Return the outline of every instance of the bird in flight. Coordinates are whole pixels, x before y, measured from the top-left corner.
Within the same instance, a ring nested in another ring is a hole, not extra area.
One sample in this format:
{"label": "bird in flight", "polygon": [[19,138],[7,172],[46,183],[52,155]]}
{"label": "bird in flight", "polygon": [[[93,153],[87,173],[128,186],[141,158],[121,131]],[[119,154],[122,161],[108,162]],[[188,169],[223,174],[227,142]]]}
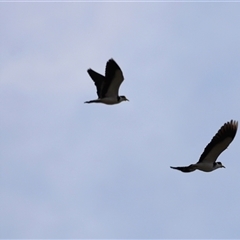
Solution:
{"label": "bird in flight", "polygon": [[210,142],[205,148],[203,152],[200,157],[199,161],[195,164],[192,164],[188,166],[180,167],[170,167],[173,169],[179,170],[186,173],[195,171],[196,170],[200,170],[206,172],[210,172],[219,168],[225,168],[222,164],[221,162],[216,162],[216,161],[219,156],[230,144],[233,140],[236,134],[238,126],[238,122],[236,121],[231,120],[223,125],[215,135]]}
{"label": "bird in flight", "polygon": [[116,62],[112,59],[111,59],[107,62],[105,72],[105,76],[102,75],[98,73],[91,69],[86,70],[94,82],[96,86],[97,90],[98,99],[94,100],[87,101],[84,103],[102,103],[110,105],[117,104],[123,101],[130,101],[124,96],[119,96],[118,94],[119,88],[124,79],[122,71]]}

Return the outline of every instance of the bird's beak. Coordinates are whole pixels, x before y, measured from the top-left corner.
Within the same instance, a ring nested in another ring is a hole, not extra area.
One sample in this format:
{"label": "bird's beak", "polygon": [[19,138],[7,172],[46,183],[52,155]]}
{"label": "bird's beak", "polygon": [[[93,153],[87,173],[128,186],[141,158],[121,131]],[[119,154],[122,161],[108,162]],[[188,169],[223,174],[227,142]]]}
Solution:
{"label": "bird's beak", "polygon": [[222,165],[222,168],[226,168],[226,167]]}
{"label": "bird's beak", "polygon": [[126,101],[130,101],[127,99],[126,97]]}

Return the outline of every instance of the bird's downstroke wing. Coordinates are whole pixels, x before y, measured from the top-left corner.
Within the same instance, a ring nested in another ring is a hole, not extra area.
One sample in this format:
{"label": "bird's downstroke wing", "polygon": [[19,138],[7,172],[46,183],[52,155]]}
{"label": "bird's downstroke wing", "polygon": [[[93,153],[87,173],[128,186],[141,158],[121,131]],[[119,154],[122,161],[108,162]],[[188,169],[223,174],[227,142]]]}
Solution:
{"label": "bird's downstroke wing", "polygon": [[105,77],[102,75],[98,73],[91,69],[88,69],[87,71],[90,76],[94,82],[97,89],[97,94],[99,98],[102,98],[102,89],[105,81]]}
{"label": "bird's downstroke wing", "polygon": [[203,162],[215,162],[218,157],[229,145],[233,140],[236,134],[238,125],[238,122],[236,121],[231,120],[231,121],[224,124],[215,135],[210,142],[206,147],[201,155],[199,160],[198,163]]}
{"label": "bird's downstroke wing", "polygon": [[107,62],[106,67],[105,76],[105,80],[102,91],[102,95],[105,97],[117,97],[118,95],[119,88],[124,79],[123,74],[120,68],[116,62],[112,59],[111,59]]}

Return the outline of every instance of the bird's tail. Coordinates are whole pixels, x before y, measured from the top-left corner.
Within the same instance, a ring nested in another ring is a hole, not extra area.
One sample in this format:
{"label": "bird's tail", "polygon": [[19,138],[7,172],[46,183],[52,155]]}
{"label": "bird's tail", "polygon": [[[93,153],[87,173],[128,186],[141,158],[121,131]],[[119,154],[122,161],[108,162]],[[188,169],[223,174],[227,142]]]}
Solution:
{"label": "bird's tail", "polygon": [[102,102],[98,99],[94,100],[86,101],[83,103],[89,103],[87,104],[92,103],[98,103]]}
{"label": "bird's tail", "polygon": [[192,172],[196,170],[196,168],[194,164],[190,164],[192,165],[181,167],[174,167],[170,166],[170,168],[177,170],[179,170],[186,173]]}

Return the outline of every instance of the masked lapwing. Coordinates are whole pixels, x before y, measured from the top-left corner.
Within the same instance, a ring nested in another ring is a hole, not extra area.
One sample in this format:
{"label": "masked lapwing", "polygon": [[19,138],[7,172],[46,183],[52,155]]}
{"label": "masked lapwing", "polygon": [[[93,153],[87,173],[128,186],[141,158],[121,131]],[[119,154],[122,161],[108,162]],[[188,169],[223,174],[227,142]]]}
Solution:
{"label": "masked lapwing", "polygon": [[180,167],[170,167],[173,169],[179,170],[186,173],[191,172],[196,170],[200,170],[206,172],[210,172],[219,168],[225,168],[222,164],[221,162],[216,162],[216,161],[219,156],[230,144],[233,140],[236,134],[238,126],[238,122],[236,121],[231,120],[231,121],[224,124],[219,130],[206,147],[201,155],[199,160],[196,164],[192,164],[188,166]]}
{"label": "masked lapwing", "polygon": [[111,59],[107,62],[105,72],[105,76],[102,75],[98,73],[91,69],[86,70],[94,82],[96,86],[97,90],[98,99],[94,100],[87,101],[84,103],[102,103],[110,105],[117,104],[123,101],[130,101],[124,96],[118,96],[119,88],[124,79],[122,71],[116,62],[112,59]]}

